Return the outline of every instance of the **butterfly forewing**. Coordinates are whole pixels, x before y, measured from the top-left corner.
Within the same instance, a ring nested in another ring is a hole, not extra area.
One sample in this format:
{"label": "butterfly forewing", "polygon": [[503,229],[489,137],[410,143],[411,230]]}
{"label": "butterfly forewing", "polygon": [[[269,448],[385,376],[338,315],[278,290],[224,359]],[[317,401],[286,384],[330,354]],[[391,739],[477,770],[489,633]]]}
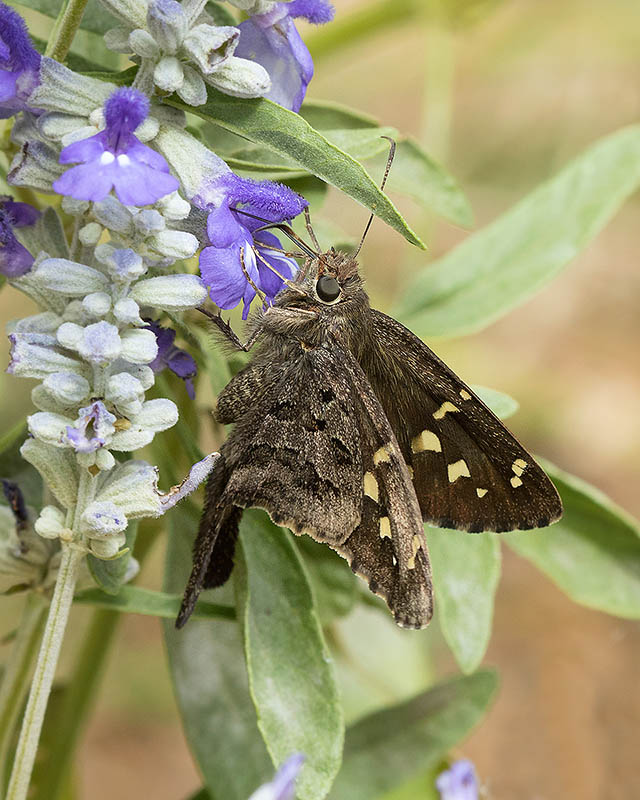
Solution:
{"label": "butterfly forewing", "polygon": [[377,345],[369,349],[363,364],[396,434],[403,454],[413,473],[413,481],[425,521],[441,527],[478,531],[503,531],[547,526],[561,515],[562,507],[554,486],[532,457],[472,391],[419,339],[395,320],[377,311],[372,311],[373,340]]}

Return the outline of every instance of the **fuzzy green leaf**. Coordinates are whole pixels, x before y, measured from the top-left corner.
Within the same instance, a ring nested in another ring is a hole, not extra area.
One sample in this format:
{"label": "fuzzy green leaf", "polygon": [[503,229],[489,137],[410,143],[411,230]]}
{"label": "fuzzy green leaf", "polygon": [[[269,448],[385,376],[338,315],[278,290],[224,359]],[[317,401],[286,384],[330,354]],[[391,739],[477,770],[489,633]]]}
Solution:
{"label": "fuzzy green leaf", "polygon": [[497,689],[497,677],[495,672],[482,670],[468,677],[458,677],[440,684],[409,700],[374,713],[360,720],[347,730],[342,768],[330,794],[330,800],[373,800],[435,764],[453,747],[461,741],[482,718]]}
{"label": "fuzzy green leaf", "polygon": [[500,576],[501,554],[499,541],[496,534],[489,533],[473,534],[459,531],[429,528],[426,532],[432,564],[437,613],[442,632],[462,671],[467,674],[473,672],[481,662],[489,642],[492,625],[494,598]]}
{"label": "fuzzy green leaf", "polygon": [[640,124],[622,129],[594,144],[553,178],[543,184],[503,215],[417,274],[403,295],[395,314],[422,336],[458,336],[480,330],[526,300],[556,276],[603,228],[630,194],[640,186]]}
{"label": "fuzzy green leaf", "polygon": [[411,243],[424,248],[419,237],[412,231],[388,197],[382,193],[360,163],[331,143],[321,134],[313,129],[301,116],[265,99],[246,99],[231,97],[209,87],[207,104],[197,107],[186,106],[175,94],[165,102],[195,114],[228,130],[291,158],[301,167],[344,192],[363,205],[404,236]]}
{"label": "fuzzy green leaf", "polygon": [[[191,620],[179,631],[168,621],[164,627],[170,666],[178,704],[188,742],[213,800],[246,800],[259,785],[273,777],[273,767],[257,727],[255,710],[250,696],[240,626],[225,622]],[[168,517],[170,531],[165,574],[165,592],[176,593],[183,591],[191,568],[191,548],[198,521],[198,511],[187,501],[183,501]],[[206,595],[225,605],[233,600],[232,587],[228,585]]]}
{"label": "fuzzy green leaf", "polygon": [[612,502],[609,498],[596,488],[546,462],[540,462],[560,492],[564,507],[564,514],[560,521],[550,527],[530,532],[518,532],[502,534],[502,538],[513,550],[533,563],[577,603],[621,617],[635,619],[640,619],[640,524]]}
{"label": "fuzzy green leaf", "polygon": [[87,564],[94,579],[100,588],[106,593],[112,595],[118,594],[124,582],[130,558],[133,551],[137,532],[138,521],[134,520],[129,523],[126,532],[126,541],[121,550],[126,551],[119,557],[107,560],[100,559],[90,553],[87,557]]}
{"label": "fuzzy green leaf", "polygon": [[307,576],[290,535],[272,524],[262,512],[246,510],[241,527],[241,539],[244,564],[238,564],[242,577],[237,580],[241,588],[239,606],[243,614],[246,659],[251,693],[257,710],[258,724],[275,765],[279,765],[294,752],[303,752],[307,758],[296,783],[299,800],[318,800],[325,797],[340,766],[344,731],[344,724],[330,654],[323,639]]}
{"label": "fuzzy green leaf", "polygon": [[[175,620],[181,604],[182,596],[178,594],[173,594],[141,588],[141,587],[125,585],[120,588],[118,594],[112,595],[98,589],[92,589],[81,592],[74,598],[75,602],[123,612],[157,617]],[[202,601],[198,602],[191,618],[196,619],[235,619],[235,608],[228,605],[223,605]]]}
{"label": "fuzzy green leaf", "polygon": [[344,616],[352,610],[358,597],[358,588],[357,579],[344,559],[327,546],[316,542],[308,536],[302,536],[296,543],[309,576],[320,621],[324,625],[330,624],[336,617]]}

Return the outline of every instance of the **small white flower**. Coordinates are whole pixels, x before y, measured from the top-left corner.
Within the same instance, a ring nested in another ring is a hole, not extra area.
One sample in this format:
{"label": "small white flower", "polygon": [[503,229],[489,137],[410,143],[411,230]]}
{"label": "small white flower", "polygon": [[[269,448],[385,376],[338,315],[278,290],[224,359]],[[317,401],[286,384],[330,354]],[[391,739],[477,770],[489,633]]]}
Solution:
{"label": "small white flower", "polygon": [[81,517],[81,530],[91,538],[109,538],[125,531],[128,523],[126,515],[121,508],[111,501],[94,501],[88,505]]}
{"label": "small white flower", "polygon": [[44,538],[57,539],[65,528],[65,514],[62,510],[55,506],[48,505],[44,507],[34,525],[36,532]]}
{"label": "small white flower", "polygon": [[91,363],[100,366],[105,366],[119,357],[120,353],[124,351],[124,343],[121,339],[117,327],[103,320],[88,326],[84,329],[82,337],[75,347],[81,356]]}
{"label": "small white flower", "polygon": [[43,385],[54,398],[63,405],[68,406],[76,406],[80,403],[88,396],[90,389],[90,384],[83,376],[70,372],[58,372],[47,376],[43,381]]}

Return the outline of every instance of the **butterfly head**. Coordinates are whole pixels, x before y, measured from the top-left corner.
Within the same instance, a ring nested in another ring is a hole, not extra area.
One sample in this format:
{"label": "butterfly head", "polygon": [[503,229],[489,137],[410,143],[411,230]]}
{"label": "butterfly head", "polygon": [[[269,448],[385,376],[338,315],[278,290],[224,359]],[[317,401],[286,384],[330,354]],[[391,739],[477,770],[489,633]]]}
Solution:
{"label": "butterfly head", "polygon": [[357,263],[352,257],[333,248],[312,258],[308,258],[300,269],[293,285],[283,289],[276,299],[275,305],[309,310],[322,314],[332,309],[331,313],[340,314],[355,304],[360,305],[366,300],[362,281],[359,275]]}

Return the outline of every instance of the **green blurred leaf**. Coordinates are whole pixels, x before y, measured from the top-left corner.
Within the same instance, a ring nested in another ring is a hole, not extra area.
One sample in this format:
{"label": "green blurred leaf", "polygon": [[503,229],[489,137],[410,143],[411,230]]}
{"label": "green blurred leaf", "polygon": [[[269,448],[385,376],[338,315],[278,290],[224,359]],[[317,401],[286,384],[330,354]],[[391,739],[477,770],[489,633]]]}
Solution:
{"label": "green blurred leaf", "polygon": [[395,314],[422,336],[456,336],[480,330],[526,300],[545,285],[583,249],[607,223],[625,200],[640,184],[640,124],[624,128],[597,142],[549,181],[543,184],[502,216],[417,274],[403,295]]}
{"label": "green blurred leaf", "polygon": [[246,99],[230,97],[208,86],[208,99],[206,104],[195,108],[187,106],[174,95],[165,102],[195,114],[228,130],[294,159],[298,165],[344,192],[363,205],[400,233],[411,243],[423,247],[421,240],[409,227],[391,201],[382,193],[361,164],[332,144],[310,126],[301,116],[265,99]]}
{"label": "green blurred leaf", "polygon": [[471,388],[480,398],[493,412],[497,416],[501,419],[505,419],[513,415],[518,410],[519,406],[518,402],[513,398],[506,394],[490,388],[474,384]]}
{"label": "green blurred leaf", "polygon": [[310,579],[318,614],[322,625],[328,625],[337,617],[345,616],[351,611],[358,597],[357,579],[344,559],[327,546],[316,542],[308,536],[302,536],[296,543]]}
{"label": "green blurred leaf", "polygon": [[516,532],[501,535],[503,540],[516,552],[532,562],[575,602],[621,617],[635,619],[640,618],[640,524],[615,504],[598,489],[544,461],[539,461],[554,482],[562,498],[565,512],[561,520],[550,527],[530,532]]}
{"label": "green blurred leaf", "polygon": [[379,127],[379,122],[375,117],[341,104],[329,101],[322,101],[306,98],[299,113],[314,129],[321,131],[336,129],[358,129],[375,128]]}
{"label": "green blurred leaf", "polygon": [[306,760],[296,784],[299,800],[318,800],[325,797],[340,766],[344,731],[344,723],[330,655],[323,638],[305,570],[289,534],[273,525],[263,512],[245,511],[241,528],[241,539],[244,564],[235,565],[241,572],[238,613],[243,609],[245,648],[251,694],[258,714],[258,724],[275,765],[279,765],[295,752],[304,752]]}
{"label": "green blurred leaf", "polygon": [[[18,484],[28,505],[39,511],[42,507],[43,481],[36,469],[21,457],[20,448],[28,435],[26,423],[20,421],[0,438],[0,478],[6,478]],[[6,503],[4,496],[0,490],[0,503]]]}
{"label": "green blurred leaf", "polygon": [[[135,586],[123,585],[117,595],[108,594],[98,589],[92,589],[81,592],[74,598],[74,602],[130,613],[153,616],[175,620],[181,604],[182,595],[151,590]],[[216,604],[200,600],[196,606],[191,619],[225,619],[234,620],[236,616],[234,606]]]}
{"label": "green blurred leaf", "polygon": [[435,764],[454,746],[460,742],[481,719],[495,694],[498,682],[496,672],[483,670],[466,677],[455,677],[409,700],[369,715],[353,725],[347,731],[342,767],[330,796],[330,800],[373,800]]}
{"label": "green blurred leaf", "polygon": [[[390,172],[387,186],[389,190],[409,196],[424,208],[429,209],[456,224],[465,228],[472,228],[474,221],[473,212],[465,195],[454,177],[425,151],[421,147],[415,140],[408,138],[397,143],[396,155]],[[386,161],[386,156],[377,158],[375,167],[369,167],[372,172],[382,174]]]}
{"label": "green blurred leaf", "polygon": [[[241,630],[239,626],[223,621],[191,621],[179,632],[170,621],[164,627],[171,673],[187,739],[209,791],[212,800],[246,800],[259,785],[272,778],[273,768],[257,726],[255,710],[249,692]],[[184,590],[191,567],[191,549],[198,523],[198,512],[190,502],[184,501],[168,515],[169,535],[165,575],[165,591],[174,594]],[[232,586],[228,585],[206,595],[222,605],[233,601]]]}
{"label": "green blurred leaf", "polygon": [[112,595],[117,595],[123,585],[131,556],[134,548],[138,524],[138,520],[131,520],[125,532],[126,541],[121,550],[129,549],[121,556],[108,560],[100,559],[89,553],[87,557],[87,564],[94,579],[105,593]]}
{"label": "green blurred leaf", "polygon": [[380,800],[423,800],[441,800],[441,796],[436,787],[435,781],[439,774],[448,768],[448,764],[445,760],[441,760],[427,771],[381,797]]}
{"label": "green blurred leaf", "polygon": [[459,531],[428,528],[426,532],[432,564],[437,613],[442,632],[462,671],[468,675],[480,665],[488,646],[492,626],[494,599],[500,576],[501,558],[500,544],[496,534],[488,533],[471,534]]}
{"label": "green blurred leaf", "polygon": [[[51,787],[48,781],[48,769],[49,759],[56,748],[60,724],[65,712],[68,690],[67,686],[54,685],[47,704],[47,710],[38,747],[38,752],[30,782],[29,791],[29,800],[54,800],[51,793]],[[70,768],[64,777],[60,789],[56,794],[56,800],[74,800],[78,797],[74,775],[75,769]]]}
{"label": "green blurred leaf", "polygon": [[[109,29],[117,26],[119,22],[101,6],[98,0],[88,0],[87,4],[80,27],[85,30],[99,34],[103,34]],[[61,0],[21,0],[20,5],[26,8],[33,9],[54,19],[57,18],[62,6]]]}

